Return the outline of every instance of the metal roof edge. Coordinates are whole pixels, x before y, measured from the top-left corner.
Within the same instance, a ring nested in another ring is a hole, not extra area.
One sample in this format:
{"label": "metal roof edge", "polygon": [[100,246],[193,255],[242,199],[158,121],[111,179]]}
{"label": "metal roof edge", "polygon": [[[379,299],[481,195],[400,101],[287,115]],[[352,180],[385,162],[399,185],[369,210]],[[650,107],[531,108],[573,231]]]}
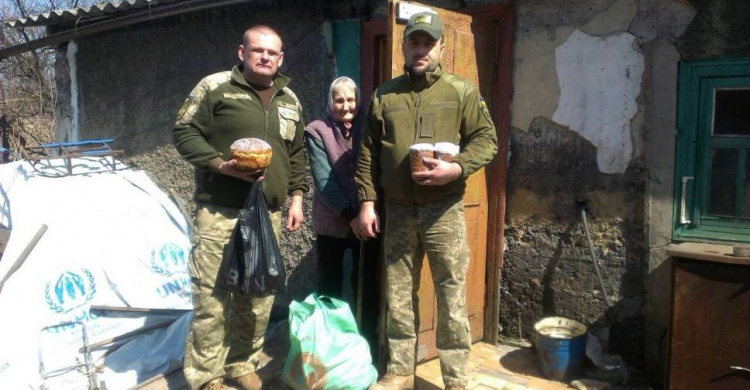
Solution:
{"label": "metal roof edge", "polygon": [[28,42],[5,48],[0,49],[0,60],[25,52],[39,48],[48,46],[122,27],[160,19],[165,17],[200,11],[209,9],[246,3],[259,2],[259,0],[191,0],[183,2],[173,2],[151,9],[138,11],[107,18],[93,23],[56,33]]}
{"label": "metal roof edge", "polygon": [[114,17],[124,13],[169,4],[180,2],[191,2],[194,0],[126,0],[118,2],[109,2],[97,4],[87,7],[82,7],[63,10],[56,10],[7,22],[6,25],[10,27],[25,27],[52,26],[60,24],[83,21],[97,17]]}

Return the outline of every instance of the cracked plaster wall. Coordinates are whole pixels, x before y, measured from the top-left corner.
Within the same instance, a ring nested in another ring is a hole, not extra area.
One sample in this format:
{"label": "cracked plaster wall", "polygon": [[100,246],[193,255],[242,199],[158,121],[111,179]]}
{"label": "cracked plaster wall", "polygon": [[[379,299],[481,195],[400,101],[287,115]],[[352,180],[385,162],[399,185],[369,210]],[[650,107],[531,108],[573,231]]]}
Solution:
{"label": "cracked plaster wall", "polygon": [[[674,109],[668,102],[675,97],[668,80],[676,80],[676,46],[696,12],[684,1],[658,0],[615,0],[556,2],[521,0],[514,2],[516,9],[510,153],[507,182],[507,247],[501,287],[501,324],[506,334],[532,336],[532,323],[544,315],[563,314],[596,326],[611,325],[610,351],[624,356],[632,364],[653,369],[660,357],[658,331],[647,330],[654,322],[649,315],[662,322],[669,311],[663,300],[669,291],[661,277],[654,281],[652,264],[665,260],[651,249],[652,240],[663,235],[663,226],[670,216],[671,199],[650,202],[652,191],[664,191],[670,185],[673,160],[658,173],[670,179],[655,183],[649,171],[654,159],[667,160],[674,143]],[[589,231],[604,278],[605,289],[613,308],[605,309],[585,240],[578,205],[586,200]],[[653,92],[650,83],[666,89]],[[657,224],[656,234],[648,224]],[[659,294],[654,302],[649,293]],[[658,139],[659,145],[649,143]]]}

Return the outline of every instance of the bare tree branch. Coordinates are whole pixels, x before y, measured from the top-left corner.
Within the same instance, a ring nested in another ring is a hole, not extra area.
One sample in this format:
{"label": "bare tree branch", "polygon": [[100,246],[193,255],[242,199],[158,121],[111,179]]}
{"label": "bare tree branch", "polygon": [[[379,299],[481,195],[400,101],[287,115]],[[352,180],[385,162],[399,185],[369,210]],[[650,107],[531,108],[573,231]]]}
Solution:
{"label": "bare tree branch", "polygon": [[[0,112],[6,119],[9,133],[7,139],[10,144],[4,146],[16,150],[23,147],[54,140],[55,108],[57,94],[54,71],[56,48],[41,48],[0,61]],[[95,0],[14,0],[0,2],[0,20],[5,21],[23,18],[57,9],[72,8],[94,4]],[[3,23],[0,27],[0,46],[7,47],[27,43],[40,38],[47,34],[44,27],[11,28]]]}

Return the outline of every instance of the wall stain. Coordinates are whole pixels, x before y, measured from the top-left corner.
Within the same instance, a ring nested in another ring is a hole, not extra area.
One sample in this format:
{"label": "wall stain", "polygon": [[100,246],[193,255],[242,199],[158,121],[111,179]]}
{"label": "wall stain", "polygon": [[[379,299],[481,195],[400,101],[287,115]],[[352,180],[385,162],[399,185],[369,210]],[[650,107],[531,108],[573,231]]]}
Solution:
{"label": "wall stain", "polygon": [[[534,323],[545,316],[560,315],[576,319],[590,325],[610,326],[610,347],[612,353],[623,355],[636,364],[643,360],[643,303],[645,299],[644,277],[647,271],[643,227],[643,204],[646,177],[641,158],[634,158],[624,174],[602,174],[597,167],[595,146],[575,132],[544,117],[536,117],[527,132],[512,128],[510,135],[511,154],[508,173],[506,235],[508,246],[502,271],[501,296],[501,325],[507,336],[518,336],[519,316],[522,324],[521,334],[532,339]],[[587,222],[595,253],[601,269],[607,295],[612,303],[611,309],[605,306],[584,234],[579,205],[583,201],[588,206]]]}

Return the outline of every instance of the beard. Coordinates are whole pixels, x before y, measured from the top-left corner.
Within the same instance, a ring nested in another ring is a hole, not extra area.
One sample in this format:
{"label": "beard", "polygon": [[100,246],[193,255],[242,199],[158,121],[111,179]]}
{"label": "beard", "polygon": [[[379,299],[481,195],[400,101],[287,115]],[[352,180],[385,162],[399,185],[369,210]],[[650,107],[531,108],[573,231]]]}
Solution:
{"label": "beard", "polygon": [[436,70],[438,66],[438,63],[431,64],[427,64],[425,67],[417,69],[413,63],[407,66],[407,68],[410,76],[414,76],[419,77],[423,76],[428,72],[432,72]]}

